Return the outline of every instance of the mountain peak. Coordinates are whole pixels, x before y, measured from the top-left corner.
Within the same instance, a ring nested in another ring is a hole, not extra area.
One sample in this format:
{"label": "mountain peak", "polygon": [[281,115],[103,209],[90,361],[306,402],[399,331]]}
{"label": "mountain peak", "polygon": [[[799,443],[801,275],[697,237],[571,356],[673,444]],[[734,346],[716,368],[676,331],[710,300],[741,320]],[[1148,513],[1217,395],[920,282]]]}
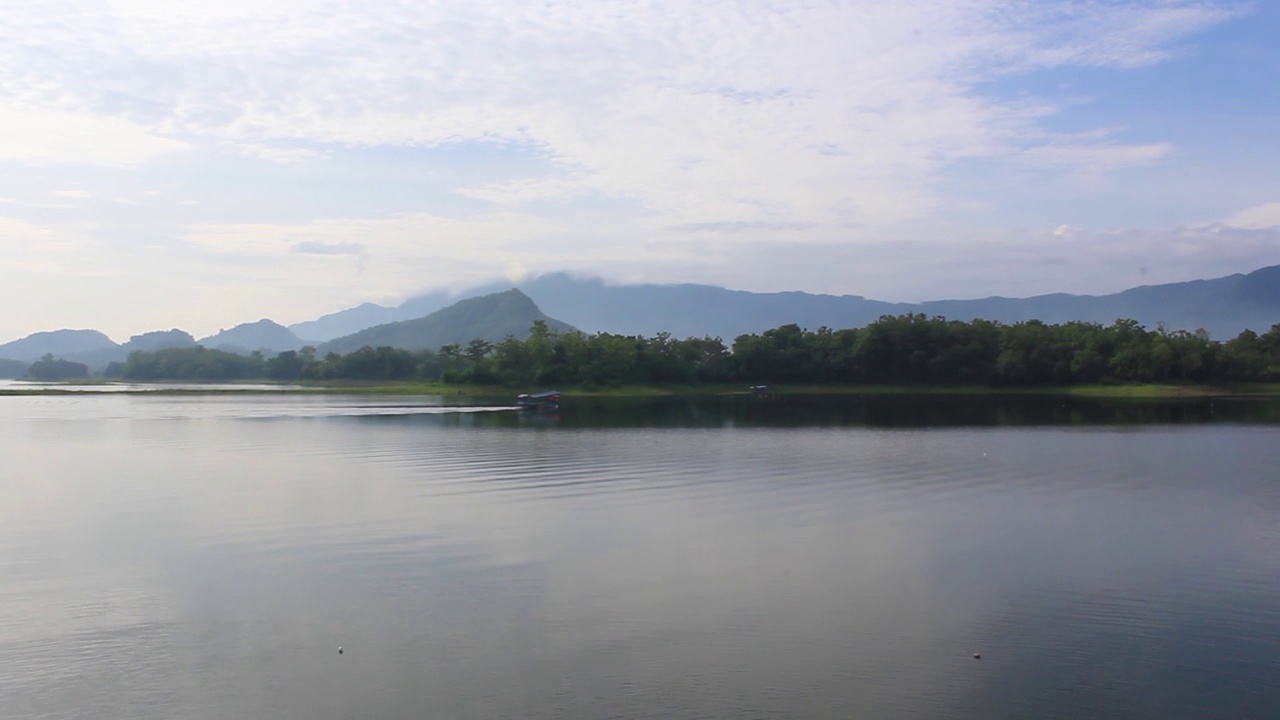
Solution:
{"label": "mountain peak", "polygon": [[276,352],[300,349],[305,343],[287,328],[269,319],[264,318],[254,322],[243,323],[200,340],[199,344],[209,348],[239,352],[256,350]]}
{"label": "mountain peak", "polygon": [[16,360],[29,360],[33,362],[47,353],[61,358],[70,355],[119,348],[117,344],[104,334],[96,330],[88,329],[62,329],[58,330],[38,332],[0,346],[0,357]]}
{"label": "mountain peak", "polygon": [[559,332],[571,332],[576,329],[543,313],[531,298],[520,289],[513,289],[461,300],[422,318],[398,321],[372,327],[321,345],[317,350],[322,354],[330,352],[347,353],[365,346],[377,347],[388,346],[414,350],[436,350],[447,344],[466,344],[474,338],[497,343],[509,337],[526,338],[534,322],[540,320]]}

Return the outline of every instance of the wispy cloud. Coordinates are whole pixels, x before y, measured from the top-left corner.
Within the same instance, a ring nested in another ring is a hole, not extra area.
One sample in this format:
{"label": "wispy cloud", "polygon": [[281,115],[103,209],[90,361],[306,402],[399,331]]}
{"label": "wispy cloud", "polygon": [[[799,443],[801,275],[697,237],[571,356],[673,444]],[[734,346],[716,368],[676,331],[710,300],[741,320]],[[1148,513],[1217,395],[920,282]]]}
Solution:
{"label": "wispy cloud", "polygon": [[[532,142],[582,181],[567,185],[553,178],[553,192],[597,191],[636,198],[659,211],[679,213],[694,222],[706,214],[745,213],[764,195],[793,214],[867,212],[880,203],[851,200],[832,188],[844,185],[863,198],[883,187],[890,203],[911,202],[932,169],[952,158],[1022,151],[1031,160],[1092,170],[1151,160],[1163,148],[1060,140],[1039,130],[1027,106],[982,96],[977,85],[993,77],[1059,65],[1127,67],[1154,62],[1171,53],[1171,42],[1223,18],[1227,11],[1201,1],[1016,3],[998,1],[902,3],[860,2],[794,7],[760,3],[565,3],[545,6],[489,0],[437,3],[295,0],[285,3],[112,2],[105,4],[61,1],[12,9],[0,31],[0,67],[9,78],[1,96],[27,103],[25,128],[4,145],[0,158],[31,160],[74,157],[93,162],[137,161],[179,147],[174,139],[234,142],[261,156],[298,161],[318,152],[279,144],[298,141],[318,145],[434,145],[465,140]],[[72,136],[114,139],[67,147]]]}

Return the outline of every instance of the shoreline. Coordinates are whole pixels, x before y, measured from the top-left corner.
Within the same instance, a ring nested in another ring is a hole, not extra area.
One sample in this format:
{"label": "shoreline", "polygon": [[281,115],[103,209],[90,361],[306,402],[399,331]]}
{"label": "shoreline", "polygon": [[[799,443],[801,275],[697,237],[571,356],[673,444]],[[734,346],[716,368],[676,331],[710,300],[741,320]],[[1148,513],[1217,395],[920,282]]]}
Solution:
{"label": "shoreline", "polygon": [[[85,382],[45,383],[37,387],[0,387],[0,397],[79,394],[169,395],[182,394],[279,394],[283,393],[324,394],[412,395],[450,397],[498,397],[520,393],[526,389],[497,386],[448,385],[440,383],[319,382],[278,383],[258,380],[241,382],[174,382],[169,389],[164,382],[140,383]],[[1257,397],[1280,396],[1280,383],[1230,383],[1218,385],[1166,384],[1104,384],[1016,387],[967,385],[951,386],[910,385],[863,385],[841,384],[829,385],[785,384],[769,385],[776,396],[855,395],[967,396],[1067,396],[1091,398],[1178,399],[1240,396]],[[561,390],[566,398],[627,398],[745,396],[750,393],[739,385],[655,385],[596,388],[568,387]],[[129,389],[130,384],[147,386]],[[111,390],[94,389],[111,386]]]}

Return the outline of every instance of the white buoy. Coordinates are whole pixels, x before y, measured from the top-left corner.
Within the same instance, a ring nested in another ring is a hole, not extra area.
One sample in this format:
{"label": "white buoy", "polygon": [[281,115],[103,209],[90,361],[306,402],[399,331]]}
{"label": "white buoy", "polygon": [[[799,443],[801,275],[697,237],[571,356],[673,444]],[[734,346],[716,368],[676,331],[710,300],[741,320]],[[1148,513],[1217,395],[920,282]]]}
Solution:
{"label": "white buoy", "polygon": [[340,646],[338,648],[338,654],[343,654],[343,648],[344,647]]}

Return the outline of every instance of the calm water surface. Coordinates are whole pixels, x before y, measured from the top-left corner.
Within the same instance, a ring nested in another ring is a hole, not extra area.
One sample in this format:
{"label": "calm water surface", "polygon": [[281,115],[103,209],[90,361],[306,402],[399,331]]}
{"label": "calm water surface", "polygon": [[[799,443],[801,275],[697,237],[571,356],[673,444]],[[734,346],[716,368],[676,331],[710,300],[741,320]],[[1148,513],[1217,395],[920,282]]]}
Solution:
{"label": "calm water surface", "polygon": [[517,414],[494,401],[279,395],[107,395],[0,397],[0,718],[1275,718],[1280,712],[1280,412],[1275,402],[1232,400],[1150,403],[1021,398],[840,398],[751,403],[741,399],[570,402],[559,416]]}

